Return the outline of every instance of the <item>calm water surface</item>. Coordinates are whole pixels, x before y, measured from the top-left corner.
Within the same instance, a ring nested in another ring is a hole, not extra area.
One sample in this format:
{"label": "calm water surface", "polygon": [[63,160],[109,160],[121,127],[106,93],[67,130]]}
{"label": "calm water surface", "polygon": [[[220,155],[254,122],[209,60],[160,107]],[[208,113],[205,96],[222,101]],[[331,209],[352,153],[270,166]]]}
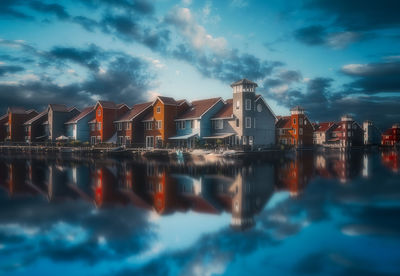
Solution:
{"label": "calm water surface", "polygon": [[400,275],[400,154],[394,151],[370,152],[355,151],[346,153],[335,152],[325,153],[306,152],[262,160],[221,162],[210,165],[200,164],[166,164],[154,162],[109,159],[105,160],[31,156],[0,156],[0,274],[13,275]]}

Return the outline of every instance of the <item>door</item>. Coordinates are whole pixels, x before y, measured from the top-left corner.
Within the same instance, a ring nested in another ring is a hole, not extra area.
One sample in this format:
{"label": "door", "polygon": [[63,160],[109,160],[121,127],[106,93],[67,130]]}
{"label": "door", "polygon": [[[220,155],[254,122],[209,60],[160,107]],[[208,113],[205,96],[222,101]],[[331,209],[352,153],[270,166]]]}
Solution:
{"label": "door", "polygon": [[154,146],[154,137],[152,136],[146,136],[146,148],[153,148]]}

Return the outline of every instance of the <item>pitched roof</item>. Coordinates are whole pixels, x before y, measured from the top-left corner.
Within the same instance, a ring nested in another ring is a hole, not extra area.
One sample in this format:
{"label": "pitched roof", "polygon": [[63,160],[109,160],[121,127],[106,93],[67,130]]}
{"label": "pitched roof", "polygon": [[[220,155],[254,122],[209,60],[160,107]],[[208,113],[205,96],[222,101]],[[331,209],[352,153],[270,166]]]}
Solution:
{"label": "pitched roof", "polygon": [[5,114],[0,117],[0,121],[5,119],[8,118],[8,113]]}
{"label": "pitched roof", "polygon": [[177,103],[172,97],[158,96],[157,99],[159,99],[163,104],[168,105],[177,105]]}
{"label": "pitched roof", "polygon": [[215,98],[200,100],[194,101],[191,103],[191,107],[187,111],[183,113],[177,118],[178,120],[183,119],[199,118],[200,117],[219,101],[222,100],[220,97],[219,98]]}
{"label": "pitched roof", "polygon": [[190,104],[186,101],[188,100],[182,99],[181,100],[177,100],[176,103],[178,106],[186,102],[186,103]]}
{"label": "pitched roof", "polygon": [[342,131],[342,124],[338,123],[340,124],[336,124],[332,129],[332,131]]}
{"label": "pitched roof", "polygon": [[289,116],[284,116],[280,117],[276,123],[276,128],[286,128],[288,129],[292,127],[291,122],[291,117]]}
{"label": "pitched roof", "polygon": [[68,112],[69,110],[66,105],[62,104],[49,104],[49,106],[53,111],[64,112]]}
{"label": "pitched roof", "polygon": [[77,122],[88,115],[93,111],[94,111],[94,106],[90,106],[85,108],[79,114],[68,121],[64,124],[78,123]]}
{"label": "pitched roof", "polygon": [[120,117],[116,122],[119,122],[130,121],[140,114],[152,105],[152,102],[147,102],[145,103],[137,104],[133,106],[131,110]]}
{"label": "pitched roof", "polygon": [[231,84],[231,87],[238,86],[236,85],[248,84],[255,85],[257,87],[258,85],[256,83],[244,78],[245,79],[242,79]]}
{"label": "pitched roof", "polygon": [[24,123],[24,125],[28,125],[33,123],[37,120],[48,114],[48,110],[46,108],[46,110],[40,113],[34,117]]}
{"label": "pitched roof", "polygon": [[154,120],[153,113],[151,112],[145,116],[142,121],[142,122],[145,121],[153,121]]}
{"label": "pitched roof", "polygon": [[9,112],[16,114],[26,114],[27,110],[26,112],[25,108],[19,107],[9,107],[8,109],[8,113]]}
{"label": "pitched roof", "polygon": [[211,118],[214,119],[231,118],[233,115],[233,99],[230,99],[226,100],[225,105]]}
{"label": "pitched roof", "polygon": [[314,128],[315,126],[315,131],[318,132],[325,132],[335,124],[335,122],[321,122],[323,123],[315,124]]}

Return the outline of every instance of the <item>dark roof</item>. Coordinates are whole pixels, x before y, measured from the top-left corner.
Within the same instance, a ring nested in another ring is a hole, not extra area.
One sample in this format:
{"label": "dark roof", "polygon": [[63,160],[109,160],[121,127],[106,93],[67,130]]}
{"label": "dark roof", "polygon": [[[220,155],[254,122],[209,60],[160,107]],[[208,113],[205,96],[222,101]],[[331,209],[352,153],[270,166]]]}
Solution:
{"label": "dark roof", "polygon": [[115,121],[117,122],[130,121],[140,114],[152,105],[152,102],[145,102],[147,103],[143,103],[134,105],[130,111],[126,113],[117,120]]}
{"label": "dark roof", "polygon": [[244,84],[248,84],[255,85],[257,87],[259,86],[254,82],[251,81],[247,79],[242,79],[240,80],[235,82],[231,84],[231,88],[232,87]]}
{"label": "dark roof", "polygon": [[285,128],[287,129],[292,128],[291,121],[291,117],[289,116],[284,116],[280,117],[276,123],[276,128]]}
{"label": "dark roof", "polygon": [[219,98],[215,98],[200,100],[194,101],[191,103],[191,107],[187,111],[180,115],[177,119],[183,119],[198,118],[200,117],[219,101],[221,100],[220,96]]}
{"label": "dark roof", "polygon": [[230,99],[226,100],[225,104],[212,118],[212,119],[229,118],[233,116],[233,99]]}
{"label": "dark roof", "polygon": [[0,117],[0,121],[5,119],[8,118],[8,113],[5,114]]}
{"label": "dark roof", "polygon": [[48,110],[46,108],[46,110],[40,113],[34,117],[24,123],[24,125],[28,125],[31,124],[37,120],[48,114]]}
{"label": "dark roof", "polygon": [[93,111],[94,111],[94,106],[91,106],[84,108],[79,114],[71,119],[64,124],[67,124],[76,123],[81,119],[85,117]]}
{"label": "dark roof", "polygon": [[69,110],[66,105],[62,104],[49,104],[49,106],[53,111],[64,112],[69,112]]}
{"label": "dark roof", "polygon": [[10,107],[9,106],[8,111],[15,114],[26,114],[27,111],[24,108],[20,107]]}
{"label": "dark roof", "polygon": [[159,99],[163,104],[170,105],[177,105],[177,102],[171,97],[158,96],[157,99]]}
{"label": "dark roof", "polygon": [[153,113],[151,112],[145,116],[142,121],[147,121],[154,120],[153,115]]}
{"label": "dark roof", "polygon": [[101,105],[103,108],[110,109],[119,109],[124,106],[125,106],[127,105],[123,103],[117,104],[113,103],[115,102],[107,101],[99,100],[97,103]]}
{"label": "dark roof", "polygon": [[176,103],[178,106],[186,102],[186,103],[188,102],[184,99],[180,99],[182,100],[177,100]]}
{"label": "dark roof", "polygon": [[321,122],[323,123],[315,124],[314,128],[315,126],[315,131],[318,132],[325,132],[335,124],[335,122]]}

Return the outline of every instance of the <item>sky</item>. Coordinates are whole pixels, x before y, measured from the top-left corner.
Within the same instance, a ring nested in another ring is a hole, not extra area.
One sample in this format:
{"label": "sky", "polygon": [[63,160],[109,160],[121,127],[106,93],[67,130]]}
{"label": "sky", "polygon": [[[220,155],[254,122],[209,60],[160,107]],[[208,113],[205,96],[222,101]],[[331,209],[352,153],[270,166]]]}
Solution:
{"label": "sky", "polygon": [[179,99],[193,100],[221,96],[224,100],[232,97],[231,83],[244,77],[258,83],[257,93],[262,94],[276,115],[288,115],[290,108],[299,105],[305,108],[311,121],[339,120],[342,114],[352,114],[358,121],[371,120],[383,129],[400,120],[400,3],[395,0],[369,1],[328,0],[270,1],[234,0],[205,1],[193,0],[82,0],[70,1],[2,0],[0,4],[0,111],[4,114],[9,106],[20,106],[42,110],[50,103],[60,103],[81,108],[93,104],[99,99],[125,103],[129,105],[154,99],[158,95],[170,96]]}

